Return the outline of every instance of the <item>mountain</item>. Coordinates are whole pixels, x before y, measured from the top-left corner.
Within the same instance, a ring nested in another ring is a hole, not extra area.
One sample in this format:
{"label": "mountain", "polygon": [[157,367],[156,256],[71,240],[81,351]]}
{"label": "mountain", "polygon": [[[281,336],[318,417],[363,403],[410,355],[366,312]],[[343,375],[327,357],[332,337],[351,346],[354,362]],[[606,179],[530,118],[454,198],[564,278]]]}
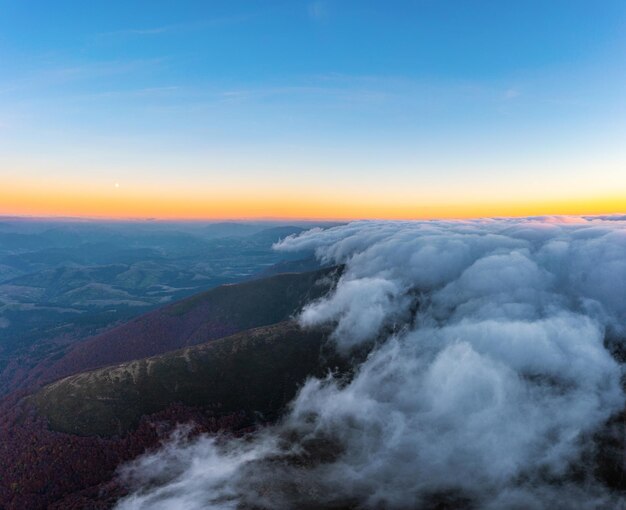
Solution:
{"label": "mountain", "polygon": [[314,256],[304,258],[295,260],[283,261],[270,266],[251,278],[254,279],[265,278],[277,274],[295,272],[307,272],[317,270],[321,268],[320,263]]}
{"label": "mountain", "polygon": [[46,418],[51,429],[61,432],[90,436],[104,436],[123,435],[136,427],[142,416],[162,411],[174,403],[209,409],[219,414],[243,413],[251,419],[271,421],[293,397],[298,386],[309,375],[318,375],[341,362],[328,356],[323,362],[320,356],[327,332],[319,330],[303,330],[290,320],[274,325],[253,329],[229,337],[165,354],[70,376],[45,387],[31,398],[40,415]]}
{"label": "mountain", "polygon": [[207,225],[203,228],[202,233],[205,237],[210,238],[237,237],[247,236],[261,231],[265,229],[266,225],[259,223],[248,223],[226,222],[219,222],[217,223],[212,223]]}
{"label": "mountain", "polygon": [[[61,358],[71,346],[147,312],[226,283],[236,283],[253,278],[279,263],[293,260],[303,255],[274,251],[271,246],[279,239],[316,224],[292,226],[274,222],[208,224],[192,222],[117,222],[34,220],[7,219],[0,224],[0,396],[31,384],[54,357]],[[151,355],[142,351],[139,356]]]}
{"label": "mountain", "polygon": [[278,226],[271,228],[265,229],[250,236],[250,239],[261,242],[268,242],[274,243],[291,235],[299,234],[307,229],[295,226]]}
{"label": "mountain", "polygon": [[307,302],[329,292],[342,268],[329,268],[311,272],[282,274],[263,279],[219,287],[149,313],[76,346],[39,377],[41,381],[62,373],[73,374],[45,386],[34,393],[16,392],[0,401],[0,458],[12,460],[0,464],[0,506],[3,510],[32,509],[108,508],[125,490],[113,478],[117,466],[158,445],[180,423],[194,422],[194,433],[224,431],[238,434],[256,425],[274,421],[308,376],[325,374],[329,369],[342,369],[342,361],[326,346],[327,330],[302,330],[291,318]]}
{"label": "mountain", "polygon": [[146,357],[197,344],[230,335],[243,330],[285,321],[301,309],[304,304],[325,294],[332,284],[337,268],[329,268],[305,273],[287,273],[241,283],[223,285],[148,313],[78,344],[51,366],[42,371],[41,377],[47,380],[90,369]]}
{"label": "mountain", "polygon": [[118,498],[125,490],[115,482],[114,475],[118,465],[156,446],[170,434],[178,423],[194,423],[195,433],[224,431],[234,433],[248,430],[256,424],[274,420],[309,375],[320,375],[339,364],[324,351],[326,332],[321,330],[304,331],[290,320],[164,355],[72,376],[48,385],[34,395],[13,401],[11,406],[4,405],[0,417],[0,456],[11,461],[0,464],[0,508],[8,510],[31,509],[111,508],[107,498]]}

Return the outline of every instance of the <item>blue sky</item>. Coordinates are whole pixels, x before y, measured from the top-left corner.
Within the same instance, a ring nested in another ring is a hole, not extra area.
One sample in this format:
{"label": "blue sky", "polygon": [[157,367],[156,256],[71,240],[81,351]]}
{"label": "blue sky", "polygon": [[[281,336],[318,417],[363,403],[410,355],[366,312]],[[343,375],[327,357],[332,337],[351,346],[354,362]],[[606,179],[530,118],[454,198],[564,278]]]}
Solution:
{"label": "blue sky", "polygon": [[626,82],[626,3],[622,1],[397,1],[229,2],[163,1],[130,2],[0,1],[0,169],[6,181],[19,180],[24,187],[47,183],[53,188],[80,184],[110,188],[114,181],[134,189],[175,190],[182,194],[191,186],[231,193],[252,186],[260,192],[270,187],[314,201],[315,193],[371,201],[379,194],[389,202],[446,204],[468,194],[518,197],[519,192],[552,200],[572,200],[585,189],[599,196],[616,190],[626,195]]}

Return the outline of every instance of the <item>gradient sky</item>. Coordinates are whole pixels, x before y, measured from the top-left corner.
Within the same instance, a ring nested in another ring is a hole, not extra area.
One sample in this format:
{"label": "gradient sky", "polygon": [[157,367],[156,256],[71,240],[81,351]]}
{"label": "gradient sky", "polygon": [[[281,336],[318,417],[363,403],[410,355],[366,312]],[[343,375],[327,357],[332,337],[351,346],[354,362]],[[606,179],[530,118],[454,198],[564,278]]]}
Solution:
{"label": "gradient sky", "polygon": [[365,1],[338,0],[300,1],[36,1],[0,0],[0,214],[186,218],[304,217],[315,218],[407,218],[626,212],[626,4],[623,0]]}

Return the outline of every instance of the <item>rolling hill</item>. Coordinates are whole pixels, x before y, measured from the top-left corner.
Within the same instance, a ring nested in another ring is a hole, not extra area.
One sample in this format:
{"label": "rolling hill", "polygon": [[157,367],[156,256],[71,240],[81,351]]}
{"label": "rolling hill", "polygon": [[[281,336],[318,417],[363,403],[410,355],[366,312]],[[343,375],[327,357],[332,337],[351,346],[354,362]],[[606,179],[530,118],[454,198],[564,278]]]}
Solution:
{"label": "rolling hill", "polygon": [[217,414],[244,413],[252,419],[271,421],[294,395],[298,385],[309,375],[319,375],[329,368],[334,368],[341,362],[332,358],[321,358],[326,332],[319,330],[303,330],[290,320],[274,325],[253,329],[225,338],[158,356],[143,359],[70,376],[45,387],[32,397],[32,401],[53,430],[72,434],[105,436],[124,435],[138,424],[142,416],[162,411],[173,403],[210,409]]}
{"label": "rolling hill", "polygon": [[159,444],[178,424],[192,422],[196,433],[221,431],[236,433],[276,420],[308,375],[321,376],[330,369],[342,371],[345,363],[326,348],[327,330],[302,330],[294,321],[285,321],[170,353],[70,376],[45,387],[35,394],[19,400],[10,409],[4,409],[0,421],[0,455],[13,461],[0,466],[0,508],[12,509],[75,508],[110,508],[110,502],[124,493],[124,487],[116,482],[114,475],[118,465]]}
{"label": "rolling hill", "polygon": [[220,338],[248,329],[277,323],[288,319],[301,309],[304,304],[325,294],[333,283],[338,268],[328,268],[312,272],[278,274],[271,277],[218,287],[148,313],[78,344],[51,366],[41,370],[40,380],[49,380],[91,369],[155,355]]}
{"label": "rolling hill", "polygon": [[223,284],[241,282],[260,275],[278,263],[282,265],[303,255],[277,252],[271,247],[280,239],[317,224],[290,225],[274,222],[241,223],[109,222],[21,219],[5,218],[0,225],[0,396],[35,383],[53,358],[59,359],[75,344],[158,308]]}

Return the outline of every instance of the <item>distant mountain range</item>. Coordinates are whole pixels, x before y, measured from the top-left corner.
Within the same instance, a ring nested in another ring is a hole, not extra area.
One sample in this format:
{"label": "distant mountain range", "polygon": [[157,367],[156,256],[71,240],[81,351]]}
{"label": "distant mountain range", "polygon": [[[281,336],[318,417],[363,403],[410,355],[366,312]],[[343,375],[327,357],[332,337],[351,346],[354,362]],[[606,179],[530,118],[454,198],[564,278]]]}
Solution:
{"label": "distant mountain range", "polygon": [[[53,360],[62,358],[73,345],[151,310],[225,283],[233,283],[287,271],[319,268],[319,264],[308,253],[294,254],[274,252],[271,245],[284,237],[301,232],[307,225],[283,225],[275,223],[235,223],[91,222],[12,219],[5,218],[0,224],[0,396],[36,381]],[[139,356],[158,353],[141,351]]]}

